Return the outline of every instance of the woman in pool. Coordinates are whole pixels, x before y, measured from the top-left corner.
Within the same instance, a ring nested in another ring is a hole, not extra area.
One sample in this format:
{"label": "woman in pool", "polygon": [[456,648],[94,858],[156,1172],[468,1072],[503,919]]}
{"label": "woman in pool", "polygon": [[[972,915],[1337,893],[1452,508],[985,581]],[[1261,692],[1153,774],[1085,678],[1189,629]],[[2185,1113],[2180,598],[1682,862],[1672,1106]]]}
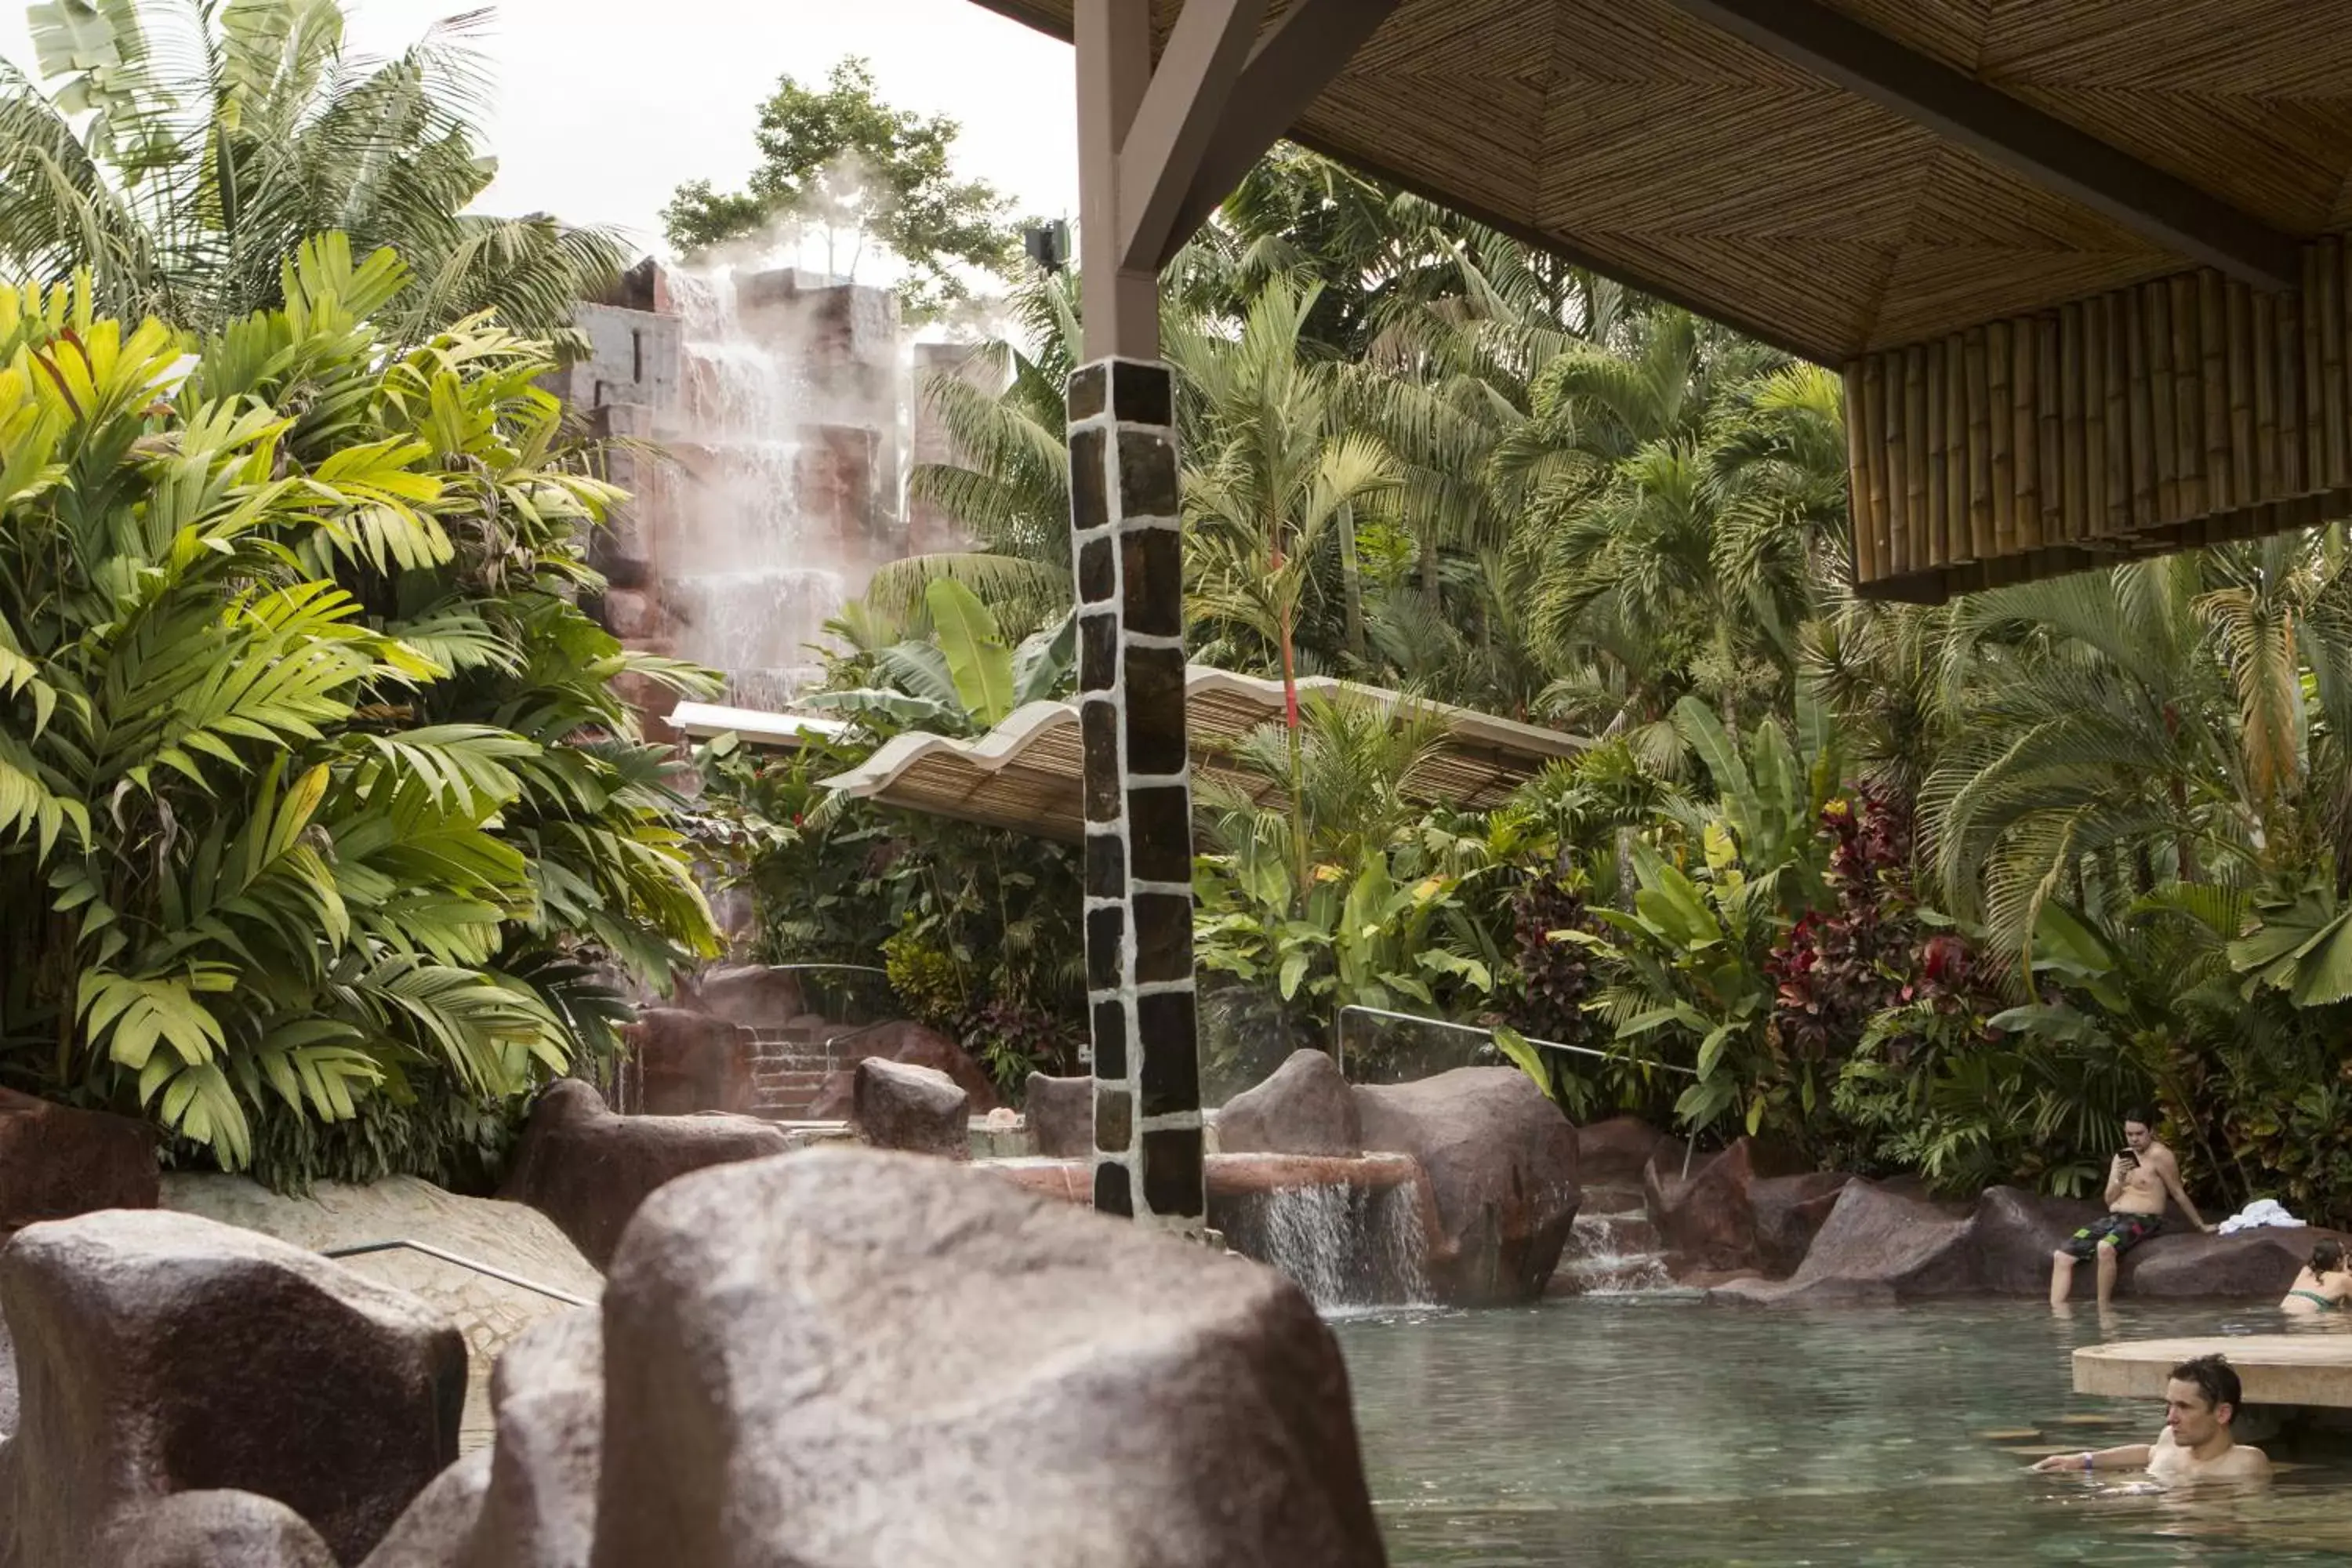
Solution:
{"label": "woman in pool", "polygon": [[2348,1264],[2343,1244],[2331,1239],[2315,1244],[2307,1265],[2298,1275],[2286,1297],[2280,1303],[2280,1310],[2290,1316],[2307,1316],[2334,1312],[2352,1299],[2352,1264]]}

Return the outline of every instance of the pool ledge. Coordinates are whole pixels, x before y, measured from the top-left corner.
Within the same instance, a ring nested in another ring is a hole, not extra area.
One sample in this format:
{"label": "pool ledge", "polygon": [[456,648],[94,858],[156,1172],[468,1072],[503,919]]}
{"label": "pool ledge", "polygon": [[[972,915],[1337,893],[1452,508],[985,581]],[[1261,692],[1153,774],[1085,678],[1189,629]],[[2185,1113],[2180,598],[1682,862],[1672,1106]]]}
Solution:
{"label": "pool ledge", "polygon": [[2245,1405],[2352,1408],[2352,1336],[2289,1335],[2281,1333],[2120,1342],[2077,1348],[2072,1356],[2074,1391],[2084,1394],[2162,1399],[2169,1368],[2184,1361],[2217,1352],[2225,1355],[2242,1380]]}

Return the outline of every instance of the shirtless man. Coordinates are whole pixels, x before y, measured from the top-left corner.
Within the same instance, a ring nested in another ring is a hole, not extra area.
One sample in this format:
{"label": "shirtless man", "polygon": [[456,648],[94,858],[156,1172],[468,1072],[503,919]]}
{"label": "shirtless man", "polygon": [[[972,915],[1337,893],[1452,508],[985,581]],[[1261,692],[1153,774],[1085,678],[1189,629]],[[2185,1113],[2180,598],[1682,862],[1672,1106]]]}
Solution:
{"label": "shirtless man", "polygon": [[2123,1125],[2126,1147],[2112,1162],[2104,1196],[2110,1213],[2079,1230],[2054,1251],[2050,1301],[2054,1308],[2067,1303],[2077,1261],[2096,1257],[2096,1300],[2103,1308],[2112,1300],[2120,1254],[2159,1230],[2168,1200],[2177,1203],[2198,1230],[2210,1231],[2182,1187],[2176,1158],[2154,1135],[2152,1114],[2136,1110],[2126,1113]]}
{"label": "shirtless man", "polygon": [[2048,1457],[2032,1468],[2039,1472],[2141,1469],[2167,1487],[2212,1480],[2265,1480],[2271,1474],[2270,1462],[2261,1449],[2235,1443],[2231,1429],[2242,1394],[2241,1379],[2223,1356],[2210,1353],[2174,1366],[2168,1376],[2166,1427],[2155,1442]]}

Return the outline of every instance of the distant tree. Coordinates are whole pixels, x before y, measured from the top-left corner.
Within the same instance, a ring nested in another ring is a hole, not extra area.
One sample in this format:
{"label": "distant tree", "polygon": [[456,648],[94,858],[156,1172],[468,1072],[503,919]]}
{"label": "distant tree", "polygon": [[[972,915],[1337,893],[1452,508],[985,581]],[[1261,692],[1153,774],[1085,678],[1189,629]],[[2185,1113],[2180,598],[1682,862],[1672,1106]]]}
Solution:
{"label": "distant tree", "polygon": [[691,253],[772,230],[784,237],[823,237],[826,271],[854,276],[870,241],[898,258],[909,270],[898,290],[910,316],[936,316],[971,297],[967,270],[1003,272],[1020,253],[1008,200],[984,181],[955,179],[950,157],[961,127],[950,118],[897,109],[878,100],[870,64],[853,56],[836,63],[821,90],[785,75],[761,108],[756,138],[761,158],[744,192],[719,193],[706,180],[682,184],[663,213],[666,233],[681,251]]}
{"label": "distant tree", "polygon": [[398,253],[410,280],[373,322],[396,346],[415,342],[486,308],[506,327],[574,352],[585,345],[571,325],[575,301],[609,285],[627,258],[617,235],[540,215],[497,218],[467,210],[489,184],[498,166],[477,143],[488,80],[474,39],[487,14],[453,16],[393,59],[373,62],[347,48],[341,0],[60,0],[27,8],[33,69],[0,60],[0,278],[62,282],[87,269],[101,310],[132,321],[151,313],[184,330],[204,331],[283,303],[284,268],[312,236],[340,231],[362,256],[382,246]]}

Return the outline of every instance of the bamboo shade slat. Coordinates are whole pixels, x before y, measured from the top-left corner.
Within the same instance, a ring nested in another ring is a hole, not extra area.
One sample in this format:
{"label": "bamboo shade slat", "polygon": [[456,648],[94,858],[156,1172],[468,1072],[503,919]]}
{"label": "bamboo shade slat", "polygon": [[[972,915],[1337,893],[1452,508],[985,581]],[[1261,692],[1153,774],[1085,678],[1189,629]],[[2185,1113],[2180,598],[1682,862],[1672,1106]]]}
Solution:
{"label": "bamboo shade slat", "polygon": [[2125,555],[2261,534],[2352,510],[2352,249],[2333,237],[2307,245],[2299,294],[2269,294],[2212,271],[2183,274],[1859,359],[1849,365],[1856,580],[1864,595],[1933,602],[1956,592],[2082,569]]}

